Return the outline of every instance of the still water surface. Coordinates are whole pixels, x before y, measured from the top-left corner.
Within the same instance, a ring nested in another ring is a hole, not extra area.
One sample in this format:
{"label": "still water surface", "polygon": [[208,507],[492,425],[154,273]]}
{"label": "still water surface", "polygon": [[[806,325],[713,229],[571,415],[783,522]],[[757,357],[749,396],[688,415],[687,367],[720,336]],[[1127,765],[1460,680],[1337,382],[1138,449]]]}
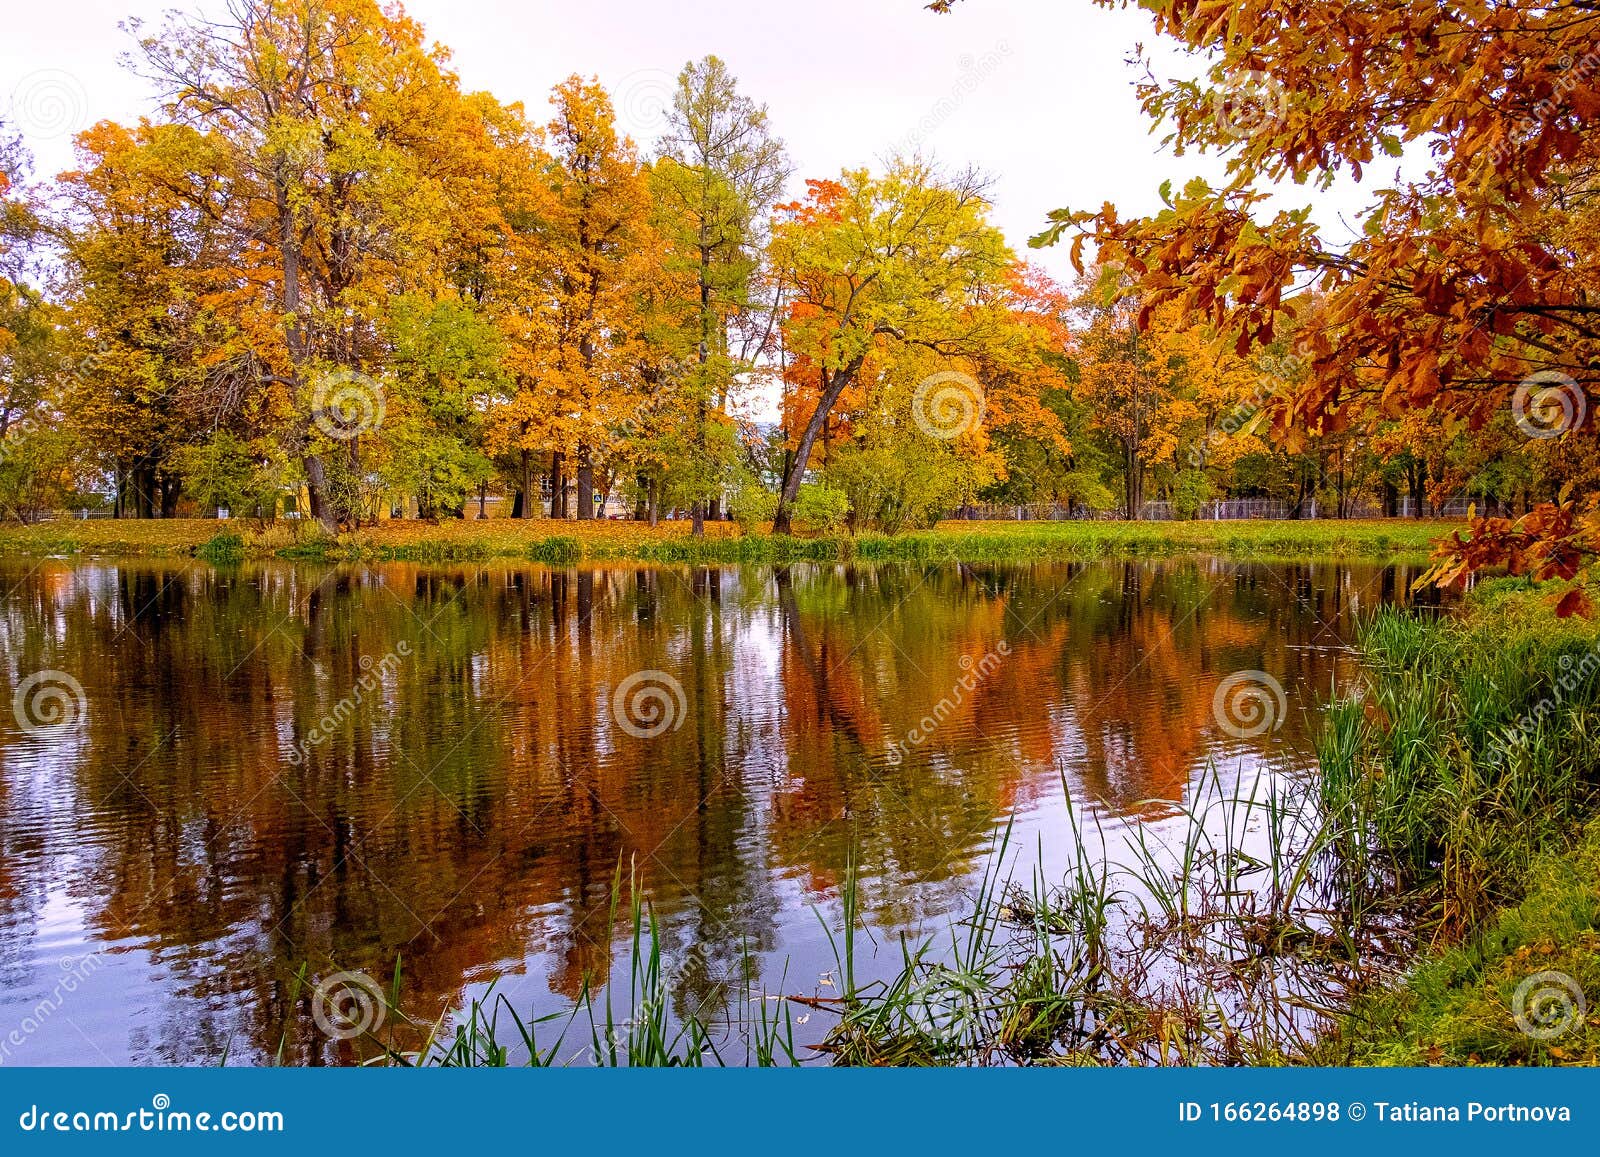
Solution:
{"label": "still water surface", "polygon": [[[838,885],[853,860],[881,971],[899,959],[898,933],[928,934],[965,909],[997,833],[1010,820],[1022,875],[1040,854],[1051,871],[1075,836],[1065,792],[1098,831],[1164,823],[1206,776],[1296,776],[1306,769],[1320,701],[1358,675],[1348,644],[1355,616],[1403,597],[1415,572],[1383,565],[1275,565],[1195,560],[966,566],[550,569],[528,566],[98,564],[0,561],[0,817],[0,1064],[261,1062],[349,1063],[354,1048],[317,1032],[297,977],[357,970],[388,979],[401,959],[406,1010],[429,1018],[494,984],[524,1016],[556,1011],[625,959],[627,930],[611,921],[610,888],[618,864],[635,864],[664,928],[665,951],[688,1001],[736,971],[748,950],[767,990],[826,994],[837,979],[823,921],[838,927]],[[1219,683],[1239,670],[1269,673],[1286,694],[1277,729],[1223,728],[1213,707]]]}

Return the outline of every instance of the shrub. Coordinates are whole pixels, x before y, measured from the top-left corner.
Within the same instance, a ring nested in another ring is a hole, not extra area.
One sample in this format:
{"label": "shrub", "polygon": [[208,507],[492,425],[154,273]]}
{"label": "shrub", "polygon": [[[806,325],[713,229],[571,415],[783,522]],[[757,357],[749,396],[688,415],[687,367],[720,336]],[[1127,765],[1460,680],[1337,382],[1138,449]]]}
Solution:
{"label": "shrub", "polygon": [[833,534],[842,527],[850,508],[847,496],[841,491],[820,483],[801,485],[794,509],[794,519],[823,534]]}

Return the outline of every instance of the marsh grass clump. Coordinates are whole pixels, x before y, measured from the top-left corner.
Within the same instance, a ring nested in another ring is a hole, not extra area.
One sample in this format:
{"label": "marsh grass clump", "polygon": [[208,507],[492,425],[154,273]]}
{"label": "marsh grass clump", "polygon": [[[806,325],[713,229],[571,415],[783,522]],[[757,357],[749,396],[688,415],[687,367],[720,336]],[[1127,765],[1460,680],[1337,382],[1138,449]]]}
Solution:
{"label": "marsh grass clump", "polygon": [[1449,939],[1464,935],[1499,907],[1519,899],[1523,879],[1534,857],[1569,840],[1600,799],[1600,638],[1591,625],[1527,619],[1527,599],[1506,601],[1507,589],[1489,589],[1458,620],[1424,621],[1390,609],[1379,613],[1361,636],[1370,678],[1362,699],[1333,708],[1320,749],[1324,808],[1347,821],[1349,854],[1370,856],[1369,868],[1391,875],[1396,887],[1429,905],[1432,929]]}
{"label": "marsh grass clump", "polygon": [[[1592,823],[1573,852],[1541,854],[1526,873],[1524,899],[1486,922],[1463,941],[1424,961],[1399,985],[1374,991],[1356,1001],[1331,1032],[1307,1053],[1312,1063],[1372,1065],[1477,1064],[1600,1064],[1600,1013],[1593,1004],[1600,996],[1600,823]],[[1519,988],[1525,1017],[1543,1017],[1532,1034],[1516,1021]],[[1573,1000],[1573,987],[1585,997]]]}
{"label": "marsh grass clump", "polygon": [[536,561],[556,565],[571,565],[581,560],[583,556],[582,543],[575,537],[555,535],[530,543],[527,549],[527,556]]}
{"label": "marsh grass clump", "polygon": [[196,557],[212,563],[225,563],[242,561],[246,556],[245,542],[240,535],[231,531],[223,531],[214,536],[196,550]]}

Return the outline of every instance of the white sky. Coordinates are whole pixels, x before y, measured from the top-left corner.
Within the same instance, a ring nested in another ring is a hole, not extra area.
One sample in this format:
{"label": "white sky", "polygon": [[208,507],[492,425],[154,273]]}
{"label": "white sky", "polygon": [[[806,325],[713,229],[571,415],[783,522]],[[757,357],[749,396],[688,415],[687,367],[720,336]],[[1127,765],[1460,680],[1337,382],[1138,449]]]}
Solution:
{"label": "white sky", "polygon": [[[748,94],[769,106],[775,131],[786,140],[800,180],[876,162],[918,132],[922,149],[949,166],[977,165],[994,178],[995,217],[1019,252],[1054,207],[1093,208],[1110,199],[1126,214],[1154,209],[1161,180],[1220,171],[1214,159],[1165,155],[1138,108],[1126,59],[1138,41],[1156,48],[1147,16],[1135,8],[1106,11],[1085,0],[969,0],[943,18],[921,10],[923,0],[575,0],[411,0],[405,6],[435,40],[449,46],[464,87],[523,102],[542,119],[550,86],[573,72],[597,75],[610,88],[625,127],[647,144],[676,71],[688,60],[712,52],[726,59]],[[7,0],[0,51],[0,108],[34,153],[36,176],[54,174],[71,163],[70,134],[102,118],[131,120],[152,108],[147,87],[117,62],[132,41],[116,25],[130,15],[154,25],[175,0],[69,0],[27,5]],[[1309,188],[1289,189],[1286,204],[1314,204],[1318,221],[1331,229],[1367,199],[1349,186],[1322,195]],[[1063,279],[1071,275],[1064,247],[1029,255]],[[1163,75],[1196,75],[1199,67],[1167,53],[1161,60]],[[223,10],[219,0],[176,4],[212,14]]]}

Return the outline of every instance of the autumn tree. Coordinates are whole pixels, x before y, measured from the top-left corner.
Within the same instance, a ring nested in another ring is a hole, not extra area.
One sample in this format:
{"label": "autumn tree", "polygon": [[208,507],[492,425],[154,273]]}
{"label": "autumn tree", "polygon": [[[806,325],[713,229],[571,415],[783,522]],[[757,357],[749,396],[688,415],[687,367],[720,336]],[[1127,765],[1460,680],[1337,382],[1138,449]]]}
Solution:
{"label": "autumn tree", "polygon": [[15,429],[30,422],[47,395],[51,353],[55,346],[55,321],[49,304],[37,288],[29,284],[29,256],[40,226],[22,191],[29,159],[20,142],[0,119],[0,447],[16,435]]}
{"label": "autumn tree", "polygon": [[[814,449],[843,394],[858,382],[864,365],[874,355],[891,357],[904,347],[916,347],[946,359],[979,353],[1000,324],[989,290],[1000,284],[1014,260],[998,230],[989,221],[984,181],[972,172],[946,176],[922,160],[896,160],[884,176],[875,178],[864,170],[846,171],[838,181],[808,181],[808,199],[784,207],[771,244],[771,261],[787,290],[784,339],[792,355],[815,368],[814,384],[795,390],[790,455],[786,465],[773,529],[789,533],[793,510]],[[942,410],[967,411],[975,417],[982,401],[958,377],[932,384],[937,396],[923,395]]]}
{"label": "autumn tree", "polygon": [[573,76],[556,88],[552,101],[556,111],[546,133],[554,159],[548,241],[553,272],[551,286],[555,330],[548,379],[557,396],[551,490],[557,504],[564,494],[564,463],[569,453],[575,464],[577,518],[593,519],[596,467],[630,417],[641,391],[640,366],[649,359],[643,347],[648,323],[642,313],[656,302],[650,283],[665,273],[661,241],[651,222],[651,202],[645,173],[633,142],[617,134],[611,98],[597,82]]}
{"label": "autumn tree", "polygon": [[219,143],[186,126],[142,124],[132,130],[106,121],[81,134],[77,142],[79,168],[62,176],[64,219],[59,233],[76,372],[64,390],[71,421],[106,464],[115,484],[117,513],[133,517],[172,516],[183,484],[174,457],[182,448],[233,422],[254,387],[242,365],[252,354],[235,340],[234,309],[260,287],[238,271],[238,239],[229,219],[235,210],[226,155]]}
{"label": "autumn tree", "polygon": [[463,143],[481,132],[480,120],[462,99],[440,51],[425,47],[421,28],[398,9],[384,9],[372,0],[233,0],[220,22],[172,14],[158,32],[140,34],[136,66],[160,86],[168,116],[220,143],[241,206],[229,220],[240,233],[240,275],[257,279],[257,311],[239,323],[248,333],[258,387],[276,395],[268,407],[286,415],[282,436],[302,462],[312,513],[329,529],[361,512],[330,505],[330,471],[360,475],[359,438],[382,409],[381,386],[361,376],[382,353],[382,320],[388,299],[398,290],[443,290],[451,238],[472,233],[460,216],[478,206],[479,153]]}
{"label": "autumn tree", "polygon": [[750,318],[771,307],[757,295],[766,221],[791,171],[780,140],[771,135],[766,108],[739,92],[736,80],[718,57],[709,56],[685,66],[679,75],[652,179],[659,228],[669,241],[669,262],[693,278],[696,297],[693,313],[695,368],[685,379],[697,423],[692,442],[697,470],[691,507],[694,533],[699,534],[708,511],[715,518],[721,485],[708,443],[714,435],[708,427],[712,411],[721,411],[742,374],[749,372],[751,350],[732,347],[730,333],[750,333]]}

